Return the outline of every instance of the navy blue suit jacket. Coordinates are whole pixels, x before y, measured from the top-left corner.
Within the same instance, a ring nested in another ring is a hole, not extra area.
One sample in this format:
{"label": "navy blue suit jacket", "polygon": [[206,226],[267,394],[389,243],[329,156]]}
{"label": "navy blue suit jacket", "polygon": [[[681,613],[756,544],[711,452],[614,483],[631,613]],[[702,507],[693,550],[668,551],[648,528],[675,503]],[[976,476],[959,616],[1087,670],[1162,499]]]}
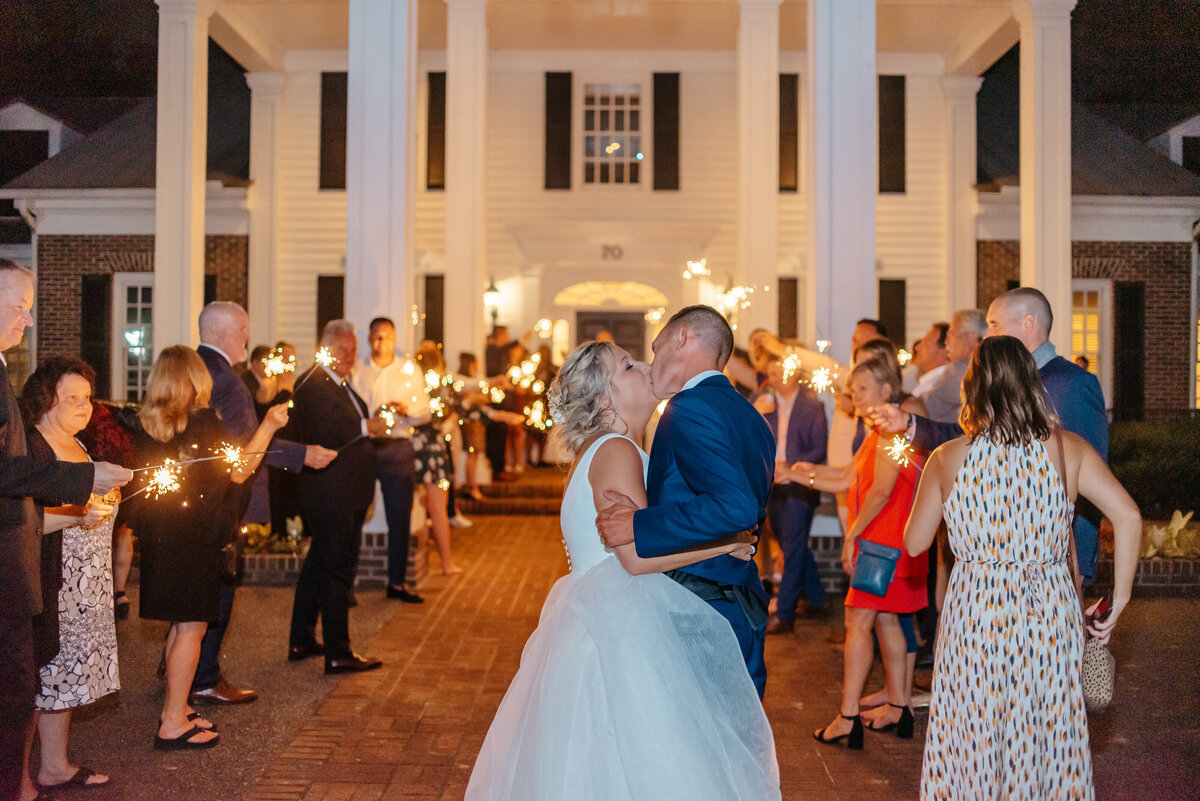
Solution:
{"label": "navy blue suit jacket", "polygon": [[[828,429],[824,406],[812,390],[805,386],[800,386],[794,399],[787,429],[785,448],[787,463],[793,464],[800,460],[817,464],[825,462],[827,457]],[[783,484],[782,487],[794,487],[802,489],[806,500],[814,506],[819,504],[819,492],[802,485],[791,485]],[[778,406],[776,411],[764,415],[774,440],[778,443]]]}
{"label": "navy blue suit jacket", "polygon": [[[648,507],[634,514],[635,544],[641,557],[659,557],[747,530],[756,530],[765,516],[765,506],[773,481],[776,444],[767,425],[751,404],[722,376],[712,376],[691,389],[676,394],[668,404],[658,425],[650,455],[647,486]],[[725,584],[749,585],[762,592],[755,563],[722,555],[687,567],[683,571]]]}

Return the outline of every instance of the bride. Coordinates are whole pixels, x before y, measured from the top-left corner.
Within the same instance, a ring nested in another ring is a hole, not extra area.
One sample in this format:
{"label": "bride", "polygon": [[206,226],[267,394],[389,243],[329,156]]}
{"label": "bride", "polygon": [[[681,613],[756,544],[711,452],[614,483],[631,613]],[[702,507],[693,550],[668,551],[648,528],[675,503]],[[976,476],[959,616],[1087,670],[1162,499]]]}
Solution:
{"label": "bride", "polygon": [[639,559],[632,544],[605,551],[595,528],[596,510],[605,490],[617,490],[645,506],[644,472],[648,457],[637,445],[658,402],[652,392],[648,367],[611,343],[589,342],[569,355],[549,392],[558,434],[575,457],[562,502],[561,525],[571,572],[554,585],[544,605],[538,627],[525,645],[519,670],[500,705],[477,760],[465,796],[468,801],[684,801],[758,801],[780,799],[778,771],[770,727],[730,625],[704,601],[660,573],[723,554],[749,560],[753,548],[746,532],[705,548],[654,559]]}

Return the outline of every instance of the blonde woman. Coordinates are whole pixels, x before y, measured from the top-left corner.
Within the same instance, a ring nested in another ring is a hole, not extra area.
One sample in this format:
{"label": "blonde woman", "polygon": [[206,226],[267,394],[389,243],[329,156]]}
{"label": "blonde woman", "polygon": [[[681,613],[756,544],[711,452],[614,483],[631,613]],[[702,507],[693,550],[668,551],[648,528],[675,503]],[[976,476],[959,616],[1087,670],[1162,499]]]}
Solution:
{"label": "blonde woman", "polygon": [[[225,496],[230,481],[240,484],[252,475],[275,432],[287,422],[287,404],[272,406],[245,448],[242,462],[232,467],[221,460],[198,462],[181,468],[180,491],[155,498],[144,493],[131,500],[133,529],[140,541],[140,617],[171,622],[165,651],[167,689],[154,744],[157,749],[191,749],[214,747],[220,739],[211,722],[199,716],[186,702],[199,657],[201,641],[208,624],[218,616],[223,537],[231,528],[233,511]],[[134,441],[135,464],[143,466],[160,464],[169,459],[178,462],[212,455],[229,436],[216,414],[208,405],[212,389],[211,377],[198,353],[184,345],[165,348],[152,366],[139,418],[142,427]]]}

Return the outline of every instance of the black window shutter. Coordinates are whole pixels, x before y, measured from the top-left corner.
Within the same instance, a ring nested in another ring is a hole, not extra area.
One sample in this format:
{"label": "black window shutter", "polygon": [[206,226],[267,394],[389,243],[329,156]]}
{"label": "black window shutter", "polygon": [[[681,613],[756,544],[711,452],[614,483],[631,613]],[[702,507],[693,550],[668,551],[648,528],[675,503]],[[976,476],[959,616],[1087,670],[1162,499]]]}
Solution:
{"label": "black window shutter", "polygon": [[779,82],[779,190],[794,192],[798,190],[798,163],[799,143],[798,120],[798,74],[780,74]]}
{"label": "black window shutter", "polygon": [[902,279],[879,279],[878,284],[878,318],[887,330],[889,337],[899,347],[903,348],[908,346],[905,340],[906,334],[906,281]]}
{"label": "black window shutter", "polygon": [[545,80],[545,189],[571,189],[572,85],[572,76],[571,72],[559,73],[546,72]]}
{"label": "black window shutter", "polygon": [[347,72],[322,73],[321,88],[319,188],[344,190],[346,185],[347,110],[348,80]]}
{"label": "black window shutter", "polygon": [[905,76],[881,75],[878,79],[878,151],[879,193],[902,193],[906,191],[906,125]]}
{"label": "black window shutter", "polygon": [[429,72],[428,77],[427,120],[427,168],[426,189],[445,189],[445,148],[446,76],[446,72]]}
{"label": "black window shutter", "polygon": [[424,305],[425,309],[424,330],[424,338],[440,344],[444,342],[444,318],[445,284],[444,275],[432,275],[425,275],[424,290]]}
{"label": "black window shutter", "polygon": [[111,398],[111,306],[112,274],[81,275],[80,312],[80,358],[94,368],[96,376],[95,396],[99,398]]}
{"label": "black window shutter", "polygon": [[778,333],[781,338],[786,339],[796,338],[798,334],[798,279],[791,277],[780,277],[777,282],[778,300]]}
{"label": "black window shutter", "polygon": [[678,190],[680,165],[679,158],[679,73],[654,73],[653,81],[653,190]]}
{"label": "black window shutter", "polygon": [[319,275],[317,279],[317,336],[319,340],[326,324],[331,320],[344,318],[344,275]]}
{"label": "black window shutter", "polygon": [[1112,362],[1113,367],[1112,386],[1113,419],[1117,421],[1138,421],[1144,419],[1145,345],[1145,284],[1141,282],[1116,281],[1113,285],[1113,347]]}

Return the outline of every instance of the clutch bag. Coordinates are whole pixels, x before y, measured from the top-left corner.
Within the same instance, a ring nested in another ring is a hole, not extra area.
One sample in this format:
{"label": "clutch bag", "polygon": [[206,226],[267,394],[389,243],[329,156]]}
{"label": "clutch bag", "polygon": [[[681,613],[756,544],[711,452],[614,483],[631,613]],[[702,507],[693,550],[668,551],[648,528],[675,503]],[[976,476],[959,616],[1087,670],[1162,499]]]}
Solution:
{"label": "clutch bag", "polygon": [[866,540],[860,539],[858,543],[859,551],[855,568],[850,581],[850,586],[859,591],[879,597],[886,596],[888,587],[893,579],[897,563],[901,555],[901,549]]}

